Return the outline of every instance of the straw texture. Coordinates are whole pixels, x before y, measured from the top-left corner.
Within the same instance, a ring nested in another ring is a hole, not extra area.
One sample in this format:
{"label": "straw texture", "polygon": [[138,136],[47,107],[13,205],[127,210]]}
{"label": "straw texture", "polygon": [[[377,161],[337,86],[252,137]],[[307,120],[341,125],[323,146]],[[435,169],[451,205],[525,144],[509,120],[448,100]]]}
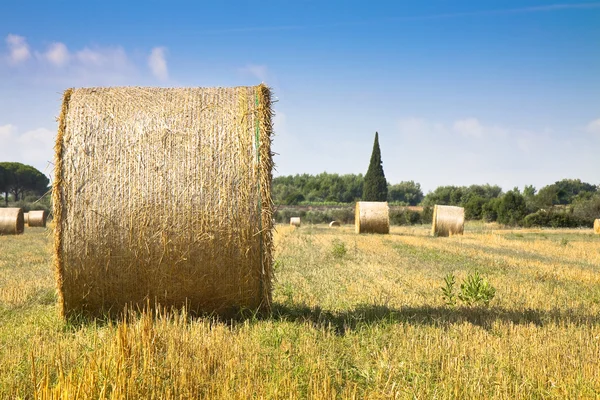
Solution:
{"label": "straw texture", "polygon": [[372,233],[389,234],[389,207],[387,202],[357,202],[355,209],[355,233]]}
{"label": "straw texture", "polygon": [[24,213],[24,224],[27,225],[29,224],[29,213]]}
{"label": "straw texture", "polygon": [[435,205],[434,207],[432,223],[432,235],[435,236],[447,237],[453,235],[462,235],[464,231],[464,208],[455,206]]}
{"label": "straw texture", "polygon": [[0,208],[0,235],[5,235],[22,234],[24,230],[24,214],[21,208]]}
{"label": "straw texture", "polygon": [[272,170],[271,138],[272,128],[271,92],[265,85],[254,87],[220,88],[112,88],[68,89],[64,95],[55,150],[55,176],[53,187],[55,230],[54,259],[61,315],[118,313],[127,305],[143,307],[147,304],[179,307],[185,305],[192,312],[212,312],[227,315],[241,308],[269,309],[271,302],[272,268],[272,207],[271,192]]}
{"label": "straw texture", "polygon": [[34,211],[30,211],[28,214],[28,226],[31,227],[46,227],[46,223],[47,215],[45,211],[43,210],[38,210]]}
{"label": "straw texture", "polygon": [[337,221],[332,221],[329,223],[329,227],[340,227],[340,223]]}
{"label": "straw texture", "polygon": [[595,219],[594,224],[594,231],[596,234],[600,234],[600,219]]}
{"label": "straw texture", "polygon": [[290,224],[291,226],[300,227],[301,225],[301,221],[300,217],[291,217],[290,220]]}

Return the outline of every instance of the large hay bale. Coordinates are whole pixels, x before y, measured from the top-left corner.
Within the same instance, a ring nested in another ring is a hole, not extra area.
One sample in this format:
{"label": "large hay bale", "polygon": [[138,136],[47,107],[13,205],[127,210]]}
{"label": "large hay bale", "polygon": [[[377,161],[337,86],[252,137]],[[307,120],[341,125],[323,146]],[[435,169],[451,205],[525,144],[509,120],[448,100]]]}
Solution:
{"label": "large hay bale", "polygon": [[439,205],[435,205],[434,207],[432,223],[432,236],[438,236],[445,237],[453,235],[462,235],[464,231],[464,208],[462,207]]}
{"label": "large hay bale", "polygon": [[28,226],[31,227],[46,227],[46,222],[47,216],[46,211],[42,210],[37,210],[33,211],[30,211],[28,217]]}
{"label": "large hay bale", "polygon": [[596,234],[600,234],[600,219],[595,219],[594,224],[594,231]]}
{"label": "large hay bale", "polygon": [[329,227],[340,227],[340,223],[337,221],[332,221],[329,223]]}
{"label": "large hay bale", "polygon": [[0,235],[22,234],[24,230],[24,214],[22,208],[0,208]]}
{"label": "large hay bale", "polygon": [[387,202],[357,202],[355,209],[355,233],[372,233],[389,234],[389,207]]}
{"label": "large hay bale", "polygon": [[60,309],[63,315],[122,312],[124,306],[143,307],[147,304],[178,307],[186,305],[191,312],[213,312],[226,316],[242,308],[269,310],[271,301],[272,271],[272,212],[271,93],[265,85],[254,87],[220,88],[108,88],[70,89],[65,92],[55,150],[55,177],[53,187],[54,218],[56,222],[54,252]]}
{"label": "large hay bale", "polygon": [[301,221],[300,217],[291,217],[290,220],[290,225],[296,227],[300,227],[301,225]]}
{"label": "large hay bale", "polygon": [[23,214],[24,216],[24,224],[27,225],[29,224],[29,213],[25,213]]}

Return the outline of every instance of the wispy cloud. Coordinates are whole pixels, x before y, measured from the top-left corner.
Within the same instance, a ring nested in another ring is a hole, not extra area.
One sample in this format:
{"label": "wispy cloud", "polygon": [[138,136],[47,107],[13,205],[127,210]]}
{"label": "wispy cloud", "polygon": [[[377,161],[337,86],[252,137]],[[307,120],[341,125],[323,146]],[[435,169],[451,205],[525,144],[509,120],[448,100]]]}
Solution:
{"label": "wispy cloud", "polygon": [[153,75],[160,80],[167,80],[169,76],[166,58],[167,49],[164,47],[156,47],[152,49],[152,50],[150,55],[148,59],[148,65]]}
{"label": "wispy cloud", "polygon": [[65,44],[59,42],[51,43],[46,52],[41,55],[43,59],[58,67],[62,67],[69,63],[70,55],[68,50]]}
{"label": "wispy cloud", "polygon": [[268,68],[264,65],[259,65],[249,64],[239,69],[240,73],[254,77],[263,82],[267,81],[268,73]]}
{"label": "wispy cloud", "polygon": [[600,118],[590,122],[586,127],[586,131],[592,134],[600,135]]}
{"label": "wispy cloud", "polygon": [[55,132],[44,128],[39,128],[21,133],[15,125],[7,124],[0,127],[0,142],[3,144],[0,147],[0,160],[6,161],[19,162],[33,166],[42,172],[48,175],[51,173],[51,169],[53,157],[53,148]]}
{"label": "wispy cloud", "polygon": [[552,12],[570,10],[583,10],[596,9],[600,8],[600,2],[591,2],[587,3],[563,3],[538,6],[485,10],[479,10],[460,12],[438,13],[408,16],[400,16],[367,20],[347,21],[343,21],[309,25],[283,25],[265,26],[239,27],[227,29],[204,31],[203,34],[227,34],[300,30],[342,27],[354,27],[376,25],[390,23],[444,19],[450,19],[472,17],[480,17],[500,15]]}
{"label": "wispy cloud", "polygon": [[27,60],[31,57],[31,53],[26,38],[18,35],[10,34],[5,38],[9,53],[8,58],[9,63],[15,65],[23,62]]}
{"label": "wispy cloud", "polygon": [[[121,46],[117,45],[109,46],[87,46],[77,49],[70,49],[65,43],[57,41],[49,44],[46,48],[38,50],[31,49],[25,37],[12,34],[5,38],[7,51],[3,56],[0,49],[0,64],[9,65],[12,69],[11,74],[15,77],[20,75],[14,75],[16,71],[26,79],[37,82],[59,82],[63,85],[88,85],[121,84],[135,78],[145,79],[149,75],[161,81],[170,78],[166,59],[167,51],[166,47],[154,47],[147,58],[135,51],[132,56]],[[139,72],[146,69],[145,62],[151,71],[147,75]],[[25,67],[24,63],[32,57],[32,53],[35,57]]]}

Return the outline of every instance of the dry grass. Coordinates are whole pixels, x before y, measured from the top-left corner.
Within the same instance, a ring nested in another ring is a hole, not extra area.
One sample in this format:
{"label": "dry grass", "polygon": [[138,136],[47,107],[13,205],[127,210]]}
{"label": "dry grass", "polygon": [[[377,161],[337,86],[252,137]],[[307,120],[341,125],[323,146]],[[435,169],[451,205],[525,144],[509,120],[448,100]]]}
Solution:
{"label": "dry grass", "polygon": [[[429,236],[429,227],[392,228],[389,235],[355,235],[350,225],[333,230],[324,225],[294,229],[288,225],[277,227],[274,300],[273,315],[222,322],[211,318],[190,318],[184,314],[135,315],[120,321],[60,320],[53,295],[49,242],[46,231],[26,231],[24,235],[0,237],[0,374],[0,398],[184,398],[361,398],[374,399],[403,398],[597,398],[600,394],[600,277],[600,242],[591,230],[492,230],[490,226],[467,224],[464,235],[442,239]],[[489,309],[445,307],[439,288],[444,275],[453,271],[460,280],[472,271],[479,271],[498,289]]]}

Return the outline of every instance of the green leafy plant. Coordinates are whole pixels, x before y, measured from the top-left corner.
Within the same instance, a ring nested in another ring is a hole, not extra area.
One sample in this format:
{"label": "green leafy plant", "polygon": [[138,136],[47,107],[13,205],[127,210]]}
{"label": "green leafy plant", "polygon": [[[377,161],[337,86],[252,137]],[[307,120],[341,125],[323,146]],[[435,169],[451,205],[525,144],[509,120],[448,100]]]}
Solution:
{"label": "green leafy plant", "polygon": [[490,301],[495,297],[496,290],[485,278],[481,277],[479,273],[475,271],[475,273],[468,275],[466,279],[460,284],[460,290],[457,295],[455,291],[456,279],[453,273],[449,273],[444,279],[445,285],[441,287],[443,299],[446,305],[452,308],[456,307],[457,303],[457,298],[468,306],[471,306],[481,304],[488,306]]}
{"label": "green leafy plant", "polygon": [[336,258],[343,258],[347,253],[347,249],[344,242],[341,241],[336,239],[332,243],[332,255]]}
{"label": "green leafy plant", "polygon": [[469,306],[476,305],[482,303],[486,306],[488,306],[490,301],[495,297],[496,290],[485,278],[481,277],[479,273],[476,272],[467,276],[467,277],[460,286],[460,292],[458,295],[459,299]]}
{"label": "green leafy plant", "polygon": [[452,308],[456,306],[457,301],[456,296],[454,289],[455,283],[455,276],[451,273],[444,278],[445,286],[442,286],[441,288],[443,295],[444,300],[446,305]]}

